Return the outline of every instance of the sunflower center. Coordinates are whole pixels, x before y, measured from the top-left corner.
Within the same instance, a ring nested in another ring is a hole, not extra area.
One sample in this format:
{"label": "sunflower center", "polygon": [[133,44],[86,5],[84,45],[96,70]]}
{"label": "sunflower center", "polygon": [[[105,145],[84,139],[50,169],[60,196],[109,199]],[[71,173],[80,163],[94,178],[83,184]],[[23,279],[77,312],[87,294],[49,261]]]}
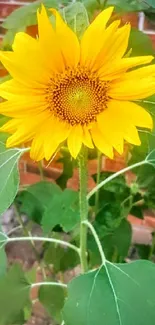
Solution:
{"label": "sunflower center", "polygon": [[83,68],[78,67],[77,69],[73,70],[67,70],[62,74],[58,75],[54,78],[52,78],[49,86],[47,89],[47,98],[49,107],[53,114],[61,120],[65,121],[72,125],[79,124],[84,125],[96,121],[97,115],[106,109],[108,100],[107,91],[108,83],[100,81],[98,77],[94,74]]}

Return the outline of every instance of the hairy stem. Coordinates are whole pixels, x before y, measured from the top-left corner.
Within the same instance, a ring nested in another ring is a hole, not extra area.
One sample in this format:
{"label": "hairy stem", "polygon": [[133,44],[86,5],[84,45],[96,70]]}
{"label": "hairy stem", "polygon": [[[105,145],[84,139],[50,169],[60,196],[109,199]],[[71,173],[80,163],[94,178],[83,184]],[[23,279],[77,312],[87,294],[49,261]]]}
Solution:
{"label": "hairy stem", "polygon": [[81,219],[80,230],[80,250],[81,268],[83,273],[87,271],[88,267],[87,262],[87,226],[82,222],[87,220],[88,218],[88,211],[87,192],[87,148],[83,147],[79,155],[78,162],[79,160],[79,172],[80,190],[79,194],[80,214]]}
{"label": "hairy stem", "polygon": [[[98,152],[97,167],[97,177],[96,182],[98,186],[100,182],[101,167],[102,163],[102,154],[99,150]],[[95,213],[96,215],[98,211],[99,197],[99,189],[96,193],[95,198]]]}

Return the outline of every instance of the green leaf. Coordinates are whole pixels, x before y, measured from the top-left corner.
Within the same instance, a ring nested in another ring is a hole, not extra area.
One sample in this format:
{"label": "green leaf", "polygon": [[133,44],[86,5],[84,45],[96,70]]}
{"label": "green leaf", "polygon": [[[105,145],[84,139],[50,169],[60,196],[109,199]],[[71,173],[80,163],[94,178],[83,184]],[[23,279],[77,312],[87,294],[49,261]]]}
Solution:
{"label": "green leaf", "polygon": [[[152,1],[150,0],[148,1],[138,0],[108,0],[107,2],[107,6],[111,6],[109,5],[115,6],[115,10],[119,12],[129,12],[142,11],[148,9],[150,6],[149,1]],[[104,0],[101,0],[101,3],[104,4]]]}
{"label": "green leaf", "polygon": [[78,192],[73,191],[69,189],[66,189],[65,191],[59,194],[54,196],[53,199],[50,200],[46,210],[43,216],[42,223],[43,229],[45,233],[47,233],[53,229],[56,225],[61,225],[64,231],[67,232],[71,231],[78,223],[80,219],[79,213],[78,196]]}
{"label": "green leaf", "polygon": [[21,157],[22,153],[24,153],[24,149],[11,149],[7,150],[4,144],[0,142],[0,194],[0,215],[10,206],[14,199],[17,193],[19,185],[19,179],[18,166],[17,166],[19,158]]}
{"label": "green leaf", "polygon": [[148,36],[142,32],[136,29],[132,28],[130,35],[128,47],[128,50],[132,49],[131,56],[154,55],[154,51],[155,52],[153,48],[152,42]]}
{"label": "green leaf", "polygon": [[4,325],[12,324],[11,321],[17,317],[26,304],[30,303],[29,298],[30,289],[30,285],[27,281],[21,268],[19,265],[15,265],[9,270],[8,274],[3,277],[0,278],[0,323]]}
{"label": "green leaf", "polygon": [[93,14],[94,16],[95,11],[100,9],[101,6],[100,5],[98,0],[82,0],[82,1],[84,5],[85,6],[90,18],[92,18]]}
{"label": "green leaf", "polygon": [[153,0],[146,0],[145,2],[150,6],[153,8],[155,8],[155,1]]}
{"label": "green leaf", "polygon": [[80,2],[76,2],[69,5],[62,10],[62,13],[63,17],[72,30],[77,34],[79,38],[81,38],[86,29],[89,25],[89,21],[87,12],[85,6]]}
{"label": "green leaf", "polygon": [[105,266],[103,266],[96,270],[80,276],[72,280],[68,286],[68,297],[63,310],[63,314],[65,325],[102,325],[100,324],[109,325],[150,325],[154,324],[155,316],[155,266],[153,263],[145,261],[138,261],[128,264],[112,264],[107,261]]}
{"label": "green leaf", "polygon": [[55,273],[57,273],[60,271],[64,271],[72,269],[79,264],[79,257],[75,251],[67,248],[68,249],[64,249],[63,247],[57,245],[57,246],[50,244],[46,250],[45,249],[44,259],[46,264],[51,265],[52,265]]}
{"label": "green leaf", "polygon": [[51,7],[58,9],[58,1],[56,0],[43,0],[41,1],[35,1],[35,2],[28,5],[29,6],[24,6],[19,8],[15,10],[7,17],[2,25],[3,27],[7,29],[11,29],[16,30],[16,29],[20,30],[26,28],[27,26],[36,25],[37,23],[37,17],[36,12],[37,14],[37,9],[40,8],[42,3],[44,4],[46,8],[53,8]]}
{"label": "green leaf", "polygon": [[53,317],[61,322],[62,321],[60,313],[64,305],[65,296],[64,289],[60,287],[56,286],[52,286],[51,285],[47,286],[41,286],[39,290],[39,299],[40,301],[46,309],[48,311],[49,315]]}
{"label": "green leaf", "polygon": [[19,205],[19,209],[20,213],[22,213],[26,214],[29,218],[35,222],[40,224],[41,222],[42,216],[49,203],[53,198],[56,194],[57,195],[61,194],[61,190],[56,184],[47,182],[39,182],[37,183],[32,185],[28,187],[27,191],[20,192],[16,200],[17,204]]}

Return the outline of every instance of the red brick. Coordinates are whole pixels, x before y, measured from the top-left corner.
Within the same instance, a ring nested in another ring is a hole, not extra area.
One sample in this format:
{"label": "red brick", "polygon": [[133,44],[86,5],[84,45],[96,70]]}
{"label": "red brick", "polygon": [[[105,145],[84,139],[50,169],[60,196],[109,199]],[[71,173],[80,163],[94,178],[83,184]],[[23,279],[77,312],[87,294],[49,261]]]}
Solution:
{"label": "red brick", "polygon": [[0,18],[5,18],[9,15],[16,9],[20,7],[21,6],[17,4],[5,3],[7,4],[1,3],[0,4]]}
{"label": "red brick", "polygon": [[[41,180],[41,179],[40,175],[27,172],[26,173],[24,172],[20,172],[20,184],[23,185],[31,185],[37,182],[40,182]],[[47,178],[46,179],[47,181],[51,181],[51,179]]]}
{"label": "red brick", "polygon": [[138,19],[138,14],[134,13],[127,13],[129,14],[124,14],[121,18],[123,24],[130,22],[132,26],[133,27],[138,28],[138,21],[139,17]]}

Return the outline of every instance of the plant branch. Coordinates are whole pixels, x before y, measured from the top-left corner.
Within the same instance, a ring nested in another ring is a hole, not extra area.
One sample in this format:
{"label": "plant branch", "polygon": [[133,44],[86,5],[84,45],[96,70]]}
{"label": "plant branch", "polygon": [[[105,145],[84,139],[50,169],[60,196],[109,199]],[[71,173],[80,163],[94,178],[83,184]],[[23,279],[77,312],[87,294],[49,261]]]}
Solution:
{"label": "plant branch", "polygon": [[4,240],[0,240],[0,244],[1,243],[7,244],[8,242],[25,241],[32,241],[30,240],[37,241],[44,241],[58,244],[64,246],[65,246],[72,249],[78,253],[80,256],[80,249],[77,247],[65,241],[60,240],[46,237],[38,237],[34,236],[30,237],[20,237],[10,238],[6,236],[6,239]]}
{"label": "plant branch", "polygon": [[82,222],[84,223],[82,224],[85,224],[91,231],[93,235],[99,250],[101,258],[102,264],[103,265],[105,265],[106,261],[106,259],[101,243],[96,231],[95,230],[91,223],[87,220]]}
{"label": "plant branch", "polygon": [[31,284],[31,288],[32,288],[44,285],[45,286],[49,286],[47,285],[53,286],[57,286],[65,288],[67,288],[67,285],[63,283],[57,282],[37,282],[39,283],[35,283]]}
{"label": "plant branch", "polygon": [[108,177],[94,188],[87,196],[87,200],[91,199],[89,198],[91,197],[102,187],[106,184],[114,179],[120,175],[128,171],[143,165],[146,164],[148,164],[148,161],[147,160],[143,160],[143,161],[137,163],[133,165],[127,167],[115,173]]}

